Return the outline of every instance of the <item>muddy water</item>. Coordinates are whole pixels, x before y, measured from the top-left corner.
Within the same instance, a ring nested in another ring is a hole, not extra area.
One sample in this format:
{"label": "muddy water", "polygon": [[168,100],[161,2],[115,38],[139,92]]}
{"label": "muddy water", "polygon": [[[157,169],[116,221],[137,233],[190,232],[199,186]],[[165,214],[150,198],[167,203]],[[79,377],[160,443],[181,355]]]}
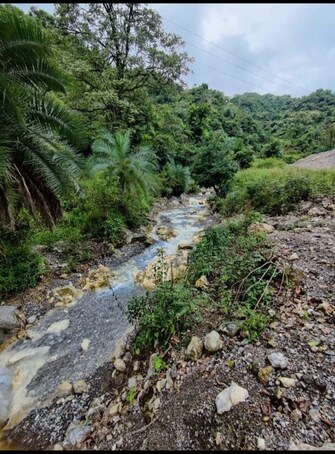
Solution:
{"label": "muddy water", "polygon": [[[133,257],[121,266],[112,269],[111,287],[97,292],[88,291],[71,307],[53,309],[36,322],[27,339],[18,341],[0,353],[0,398],[3,388],[1,370],[10,376],[10,390],[4,394],[4,400],[0,405],[7,408],[5,415],[8,419],[6,430],[14,427],[34,408],[40,408],[49,404],[54,397],[57,386],[64,381],[74,381],[87,378],[110,359],[110,355],[117,342],[130,327],[125,313],[129,299],[133,296],[144,292],[135,281],[135,276],[156,258],[158,249],[163,248],[167,256],[177,252],[179,243],[191,243],[193,236],[210,223],[205,196],[197,196],[188,200],[188,205],[182,205],[160,212],[157,218],[157,224],[152,233],[157,241],[141,253]],[[165,241],[158,238],[155,230],[162,225],[169,225],[177,235]],[[81,345],[84,339],[90,340],[88,351],[83,351]],[[0,450],[11,448],[2,439],[0,430]]]}

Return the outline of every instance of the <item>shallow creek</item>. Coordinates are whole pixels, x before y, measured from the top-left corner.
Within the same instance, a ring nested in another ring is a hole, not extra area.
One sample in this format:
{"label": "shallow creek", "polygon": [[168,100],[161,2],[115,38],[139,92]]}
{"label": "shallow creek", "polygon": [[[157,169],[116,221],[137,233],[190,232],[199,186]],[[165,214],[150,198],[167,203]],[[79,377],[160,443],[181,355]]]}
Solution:
{"label": "shallow creek", "polygon": [[[74,304],[69,307],[53,309],[40,318],[29,331],[29,338],[17,341],[0,353],[0,419],[8,420],[5,430],[12,428],[28,415],[31,409],[45,407],[54,397],[57,386],[64,381],[74,381],[87,378],[110,359],[111,354],[120,338],[124,336],[130,326],[125,313],[130,298],[144,292],[135,281],[136,274],[147,267],[157,256],[158,249],[163,247],[165,255],[175,254],[180,243],[192,243],[192,238],[206,226],[211,224],[206,203],[207,196],[198,196],[187,199],[182,205],[161,211],[157,217],[157,223],[152,232],[156,242],[139,254],[131,258],[125,263],[112,269],[111,287],[94,292],[89,290]],[[161,225],[167,225],[173,229],[176,236],[164,241],[158,238],[155,230]],[[2,439],[0,431],[0,450],[11,449]],[[89,340],[89,347],[85,352],[80,346],[85,338]]]}

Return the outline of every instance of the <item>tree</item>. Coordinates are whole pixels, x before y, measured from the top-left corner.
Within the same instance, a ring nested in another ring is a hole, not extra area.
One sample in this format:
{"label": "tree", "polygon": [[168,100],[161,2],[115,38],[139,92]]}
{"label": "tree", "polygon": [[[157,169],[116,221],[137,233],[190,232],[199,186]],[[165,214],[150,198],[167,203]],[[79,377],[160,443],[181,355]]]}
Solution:
{"label": "tree", "polygon": [[123,3],[87,3],[87,9],[82,8],[78,3],[71,4],[56,4],[56,19],[59,29],[77,45],[81,45],[86,49],[79,61],[73,61],[73,73],[78,81],[83,83],[87,94],[94,93],[100,101],[93,107],[87,106],[78,107],[87,111],[106,112],[114,129],[130,126],[129,117],[136,113],[133,104],[139,106],[136,102],[136,95],[143,96],[143,90],[166,85],[172,82],[182,82],[182,76],[189,72],[188,65],[191,60],[185,52],[178,52],[178,48],[184,44],[181,38],[175,34],[167,33],[163,30],[161,18],[157,12],[140,4]]}
{"label": "tree", "polygon": [[13,8],[0,6],[0,96],[1,100],[0,115],[0,206],[1,222],[11,228],[15,227],[14,209],[17,204],[23,202],[33,215],[40,213],[46,224],[53,229],[56,220],[62,217],[60,197],[71,189],[77,188],[77,178],[84,166],[81,158],[72,146],[80,146],[86,141],[80,132],[81,120],[64,106],[54,95],[58,92],[65,92],[65,75],[52,61],[52,54],[47,37],[39,25],[32,19]]}
{"label": "tree", "polygon": [[155,174],[158,168],[155,155],[150,146],[139,146],[137,150],[131,149],[130,136],[130,131],[125,133],[117,132],[113,135],[108,132],[103,133],[93,144],[93,155],[91,161],[91,168],[93,173],[100,171],[106,171],[109,176],[115,175],[119,180],[122,193],[122,197],[124,202],[130,197],[136,198],[146,204],[150,196],[156,192],[157,186],[157,178]]}
{"label": "tree", "polygon": [[163,174],[163,180],[164,184],[163,191],[166,195],[170,195],[179,196],[183,193],[188,191],[193,182],[191,176],[189,167],[185,167],[180,164],[176,163],[173,160],[166,165]]}

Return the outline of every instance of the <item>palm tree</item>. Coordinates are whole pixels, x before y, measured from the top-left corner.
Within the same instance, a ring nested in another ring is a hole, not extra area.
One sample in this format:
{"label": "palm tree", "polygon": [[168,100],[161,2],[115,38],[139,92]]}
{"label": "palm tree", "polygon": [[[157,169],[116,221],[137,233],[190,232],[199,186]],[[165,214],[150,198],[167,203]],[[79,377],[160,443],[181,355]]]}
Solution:
{"label": "palm tree", "polygon": [[65,93],[64,82],[65,76],[52,61],[51,45],[41,27],[31,18],[9,7],[0,6],[0,181],[0,222],[14,229],[15,223],[14,211],[17,204],[22,203],[34,214],[40,214],[48,227],[53,228],[56,220],[62,217],[60,198],[69,190],[77,187],[77,179],[84,166],[84,161],[74,148],[83,145],[85,140],[80,130],[81,123],[78,117],[64,106],[54,95],[58,92]]}
{"label": "palm tree", "polygon": [[91,159],[91,169],[93,173],[100,171],[106,171],[109,175],[118,177],[122,193],[124,198],[135,197],[145,203],[151,195],[156,193],[158,185],[157,177],[155,173],[158,168],[156,156],[150,146],[141,146],[136,150],[132,150],[130,142],[130,131],[123,133],[117,132],[113,135],[108,132],[102,133],[100,137],[93,143],[93,155]]}
{"label": "palm tree", "polygon": [[173,195],[178,196],[182,194],[183,192],[187,192],[193,182],[189,168],[177,163],[173,160],[172,160],[166,165],[166,169],[168,185],[171,189]]}

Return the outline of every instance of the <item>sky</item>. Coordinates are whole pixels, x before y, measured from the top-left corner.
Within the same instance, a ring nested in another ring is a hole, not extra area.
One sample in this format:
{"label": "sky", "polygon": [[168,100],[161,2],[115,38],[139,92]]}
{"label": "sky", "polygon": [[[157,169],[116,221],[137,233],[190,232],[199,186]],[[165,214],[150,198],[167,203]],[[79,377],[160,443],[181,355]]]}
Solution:
{"label": "sky", "polygon": [[[185,41],[185,50],[196,60],[191,65],[192,73],[184,79],[189,87],[206,82],[210,88],[221,90],[228,96],[249,92],[283,94],[294,96],[306,95],[319,88],[335,90],[335,4],[253,4],[157,3],[150,3],[150,7],[158,11],[162,17],[164,30],[180,35]],[[53,4],[41,4],[14,4],[27,12],[32,5],[37,6],[51,13],[54,9]]]}

